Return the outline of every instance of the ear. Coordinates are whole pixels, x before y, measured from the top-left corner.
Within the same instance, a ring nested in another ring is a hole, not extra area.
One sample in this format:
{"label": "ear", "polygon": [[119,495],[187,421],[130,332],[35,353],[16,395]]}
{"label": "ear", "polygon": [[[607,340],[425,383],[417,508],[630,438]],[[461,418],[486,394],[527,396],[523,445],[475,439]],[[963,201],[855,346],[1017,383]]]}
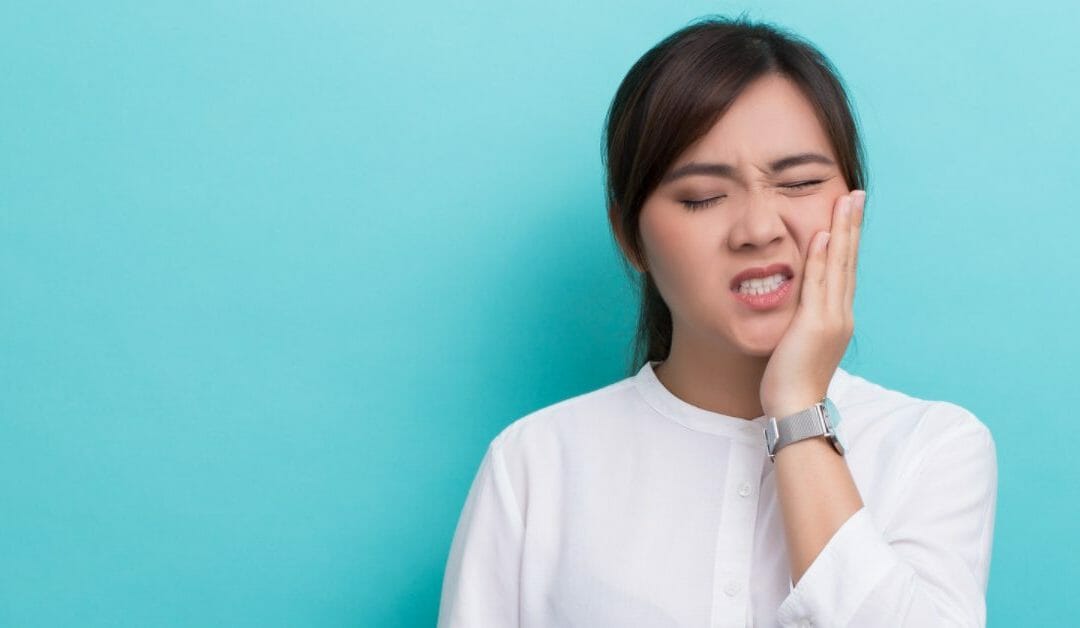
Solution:
{"label": "ear", "polygon": [[623,231],[622,224],[615,204],[608,207],[608,217],[611,228],[615,236],[622,253],[635,269],[639,273],[645,272],[643,263],[634,255],[633,250],[626,235]]}

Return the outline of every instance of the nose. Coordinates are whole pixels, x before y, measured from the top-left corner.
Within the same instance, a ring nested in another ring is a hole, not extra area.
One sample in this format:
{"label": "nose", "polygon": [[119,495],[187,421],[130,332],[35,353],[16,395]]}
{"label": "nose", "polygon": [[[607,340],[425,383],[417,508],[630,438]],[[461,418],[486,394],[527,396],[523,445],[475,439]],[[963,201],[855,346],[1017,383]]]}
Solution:
{"label": "nose", "polygon": [[735,251],[748,246],[764,248],[776,240],[782,239],[786,229],[780,210],[781,199],[761,193],[750,193],[742,207],[735,209],[738,213],[729,233],[729,247]]}

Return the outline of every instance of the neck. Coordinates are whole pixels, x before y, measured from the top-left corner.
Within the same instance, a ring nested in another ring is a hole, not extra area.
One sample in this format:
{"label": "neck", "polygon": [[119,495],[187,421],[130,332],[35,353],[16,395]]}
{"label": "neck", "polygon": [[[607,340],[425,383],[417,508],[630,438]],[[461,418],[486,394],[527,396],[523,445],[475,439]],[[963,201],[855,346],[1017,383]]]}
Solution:
{"label": "neck", "polygon": [[701,338],[693,339],[674,332],[669,356],[655,370],[658,379],[672,394],[686,402],[703,409],[737,418],[752,419],[764,414],[759,394],[761,382],[770,356],[745,355],[726,343],[722,346]]}

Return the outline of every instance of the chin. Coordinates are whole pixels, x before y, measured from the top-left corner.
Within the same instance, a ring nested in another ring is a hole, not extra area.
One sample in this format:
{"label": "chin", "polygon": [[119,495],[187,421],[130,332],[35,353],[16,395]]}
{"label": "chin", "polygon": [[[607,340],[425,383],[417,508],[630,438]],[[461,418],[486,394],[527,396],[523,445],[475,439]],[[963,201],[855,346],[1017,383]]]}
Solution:
{"label": "chin", "polygon": [[778,342],[773,342],[771,343],[763,343],[753,344],[741,343],[742,352],[746,355],[756,357],[767,357],[771,356]]}
{"label": "chin", "polygon": [[778,345],[788,327],[789,321],[782,325],[778,325],[775,321],[770,323],[744,330],[736,340],[736,344],[746,356],[765,357],[770,356]]}

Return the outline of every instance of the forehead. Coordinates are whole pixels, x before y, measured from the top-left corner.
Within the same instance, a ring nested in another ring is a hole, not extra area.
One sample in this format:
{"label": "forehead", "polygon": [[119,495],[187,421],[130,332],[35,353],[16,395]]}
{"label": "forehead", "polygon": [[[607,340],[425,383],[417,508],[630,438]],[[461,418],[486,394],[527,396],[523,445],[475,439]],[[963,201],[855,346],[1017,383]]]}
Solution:
{"label": "forehead", "polygon": [[813,106],[796,85],[786,78],[776,75],[767,75],[750,84],[706,134],[687,149],[675,165],[692,161],[719,161],[733,164],[740,168],[749,163],[764,169],[768,163],[781,156],[811,151],[821,153],[835,160],[836,156],[826,133],[818,118]]}

